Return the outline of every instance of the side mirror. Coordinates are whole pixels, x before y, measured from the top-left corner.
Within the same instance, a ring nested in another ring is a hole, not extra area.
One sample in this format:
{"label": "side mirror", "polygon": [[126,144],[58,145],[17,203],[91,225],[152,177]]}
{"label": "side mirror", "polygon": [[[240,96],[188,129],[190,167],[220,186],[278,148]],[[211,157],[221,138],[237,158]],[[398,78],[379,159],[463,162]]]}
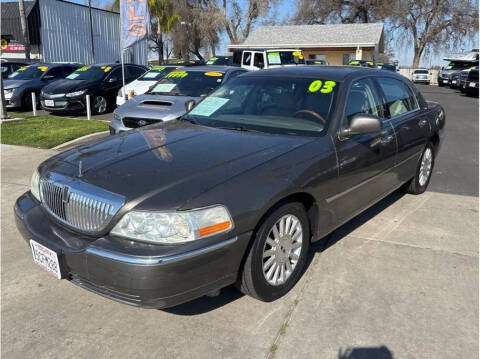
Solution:
{"label": "side mirror", "polygon": [[441,68],[442,72],[444,69],[443,65]]}
{"label": "side mirror", "polygon": [[196,103],[195,104],[195,100],[190,100],[185,103],[185,108],[188,113],[191,109],[192,110]]}
{"label": "side mirror", "polygon": [[265,68],[264,67],[264,63],[263,62],[259,62],[257,67],[261,69]]}
{"label": "side mirror", "polygon": [[366,134],[370,133],[379,132],[382,128],[382,120],[378,117],[373,115],[367,114],[361,113],[363,114],[358,114],[354,116],[351,120],[349,128],[343,129],[341,131],[341,137],[347,137],[352,135],[361,134]]}
{"label": "side mirror", "polygon": [[44,75],[42,78],[42,80],[49,81],[49,80],[53,80],[55,77],[52,75]]}

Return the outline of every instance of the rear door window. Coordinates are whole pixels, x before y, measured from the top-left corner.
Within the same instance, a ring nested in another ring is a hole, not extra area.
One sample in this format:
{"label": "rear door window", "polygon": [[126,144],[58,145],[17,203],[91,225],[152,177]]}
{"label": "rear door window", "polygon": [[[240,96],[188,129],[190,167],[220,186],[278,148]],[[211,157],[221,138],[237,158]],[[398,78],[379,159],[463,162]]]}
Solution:
{"label": "rear door window", "polygon": [[399,80],[391,78],[376,78],[383,93],[389,113],[389,119],[417,109],[419,108],[417,101],[413,93],[407,85],[403,82]]}
{"label": "rear door window", "polygon": [[254,56],[254,66],[256,67],[263,68],[264,66],[264,64],[263,53],[255,53]]}

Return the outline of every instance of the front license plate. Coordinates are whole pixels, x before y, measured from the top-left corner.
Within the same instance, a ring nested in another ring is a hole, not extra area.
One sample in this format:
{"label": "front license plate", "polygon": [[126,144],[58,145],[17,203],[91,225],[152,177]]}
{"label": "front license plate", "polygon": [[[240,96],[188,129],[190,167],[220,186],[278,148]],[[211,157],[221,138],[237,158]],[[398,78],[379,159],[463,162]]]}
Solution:
{"label": "front license plate", "polygon": [[443,83],[448,83],[448,80],[443,80]]}
{"label": "front license plate", "polygon": [[55,105],[54,100],[45,100],[45,105],[49,107],[54,107]]}
{"label": "front license plate", "polygon": [[30,244],[32,252],[34,262],[49,273],[53,275],[59,279],[61,279],[61,274],[59,262],[57,253],[50,249],[38,243],[33,240],[30,240]]}
{"label": "front license plate", "polygon": [[469,85],[469,87],[475,87],[475,83],[474,82],[470,82]]}

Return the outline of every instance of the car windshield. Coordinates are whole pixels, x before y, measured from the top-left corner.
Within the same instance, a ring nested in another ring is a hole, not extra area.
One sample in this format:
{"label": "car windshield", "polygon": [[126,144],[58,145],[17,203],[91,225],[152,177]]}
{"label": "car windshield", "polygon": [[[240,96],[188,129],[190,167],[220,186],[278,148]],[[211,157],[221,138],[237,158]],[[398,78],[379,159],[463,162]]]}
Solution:
{"label": "car windshield", "polygon": [[221,84],[224,74],[217,71],[195,71],[177,70],[169,73],[162,79],[147,93],[157,95],[164,95],[183,96],[196,97],[205,96],[209,94]]}
{"label": "car windshield", "polygon": [[267,60],[269,65],[288,65],[305,64],[304,57],[302,51],[295,50],[297,51],[277,51],[267,52]]}
{"label": "car windshield", "polygon": [[447,70],[458,70],[470,68],[472,65],[472,63],[460,62],[451,61],[445,68]]}
{"label": "car windshield", "polygon": [[228,82],[198,104],[184,118],[206,126],[233,129],[232,130],[258,131],[267,133],[306,136],[321,136],[326,133],[334,106],[338,85],[335,81],[312,78],[298,78],[262,77],[254,77],[236,78]]}
{"label": "car windshield", "polygon": [[414,73],[417,74],[428,74],[428,70],[415,70]]}
{"label": "car windshield", "polygon": [[41,65],[39,66],[33,65],[29,66],[25,66],[18,69],[7,78],[12,78],[20,80],[30,80],[39,78],[47,71],[48,67],[49,66],[45,66]]}
{"label": "car windshield", "polygon": [[149,71],[145,73],[136,80],[141,81],[157,81],[161,79],[167,74],[172,71],[176,69],[177,67],[156,66]]}
{"label": "car windshield", "polygon": [[110,66],[84,66],[79,68],[66,77],[67,79],[84,80],[99,80],[103,78],[108,73],[112,70]]}

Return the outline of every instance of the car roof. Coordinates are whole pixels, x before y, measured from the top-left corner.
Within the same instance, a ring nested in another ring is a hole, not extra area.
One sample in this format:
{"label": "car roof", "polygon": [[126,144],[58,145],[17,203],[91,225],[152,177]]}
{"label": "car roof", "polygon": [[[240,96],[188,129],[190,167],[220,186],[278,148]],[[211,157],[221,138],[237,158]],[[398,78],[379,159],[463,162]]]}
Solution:
{"label": "car roof", "polygon": [[75,62],[69,63],[55,63],[43,62],[39,62],[37,63],[30,63],[26,65],[31,66],[46,66],[51,68],[59,66],[71,65],[76,66],[82,66],[82,64],[78,63],[73,63]]}
{"label": "car roof", "polygon": [[267,76],[280,77],[292,77],[315,78],[327,78],[339,82],[343,81],[348,77],[352,76],[375,75],[386,75],[386,73],[391,76],[397,74],[387,72],[383,70],[373,68],[354,66],[317,66],[300,65],[296,66],[292,66],[266,69],[257,71],[248,72],[240,76],[245,77]]}
{"label": "car roof", "polygon": [[240,67],[236,66],[229,66],[209,65],[201,65],[203,66],[187,67],[182,67],[182,70],[191,72],[196,71],[203,72],[212,71],[224,73],[234,70],[244,70],[246,73],[246,70]]}
{"label": "car roof", "polygon": [[[121,66],[121,63],[95,63],[97,64],[85,65],[87,66],[98,67],[107,66],[112,67]],[[147,68],[145,67],[147,66],[134,64],[129,63],[125,63],[124,65],[129,66],[135,66]]]}

